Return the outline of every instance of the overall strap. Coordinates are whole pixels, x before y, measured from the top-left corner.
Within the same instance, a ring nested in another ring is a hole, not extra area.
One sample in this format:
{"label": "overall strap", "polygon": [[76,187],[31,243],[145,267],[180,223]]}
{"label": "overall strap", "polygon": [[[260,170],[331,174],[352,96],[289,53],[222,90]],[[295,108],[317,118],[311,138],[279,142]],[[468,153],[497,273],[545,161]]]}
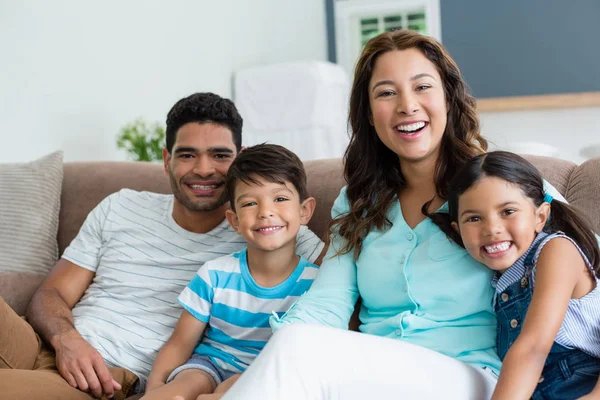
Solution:
{"label": "overall strap", "polygon": [[536,242],[532,245],[526,258],[524,262],[524,275],[527,276],[532,270],[534,266],[534,259],[538,249],[541,243],[545,241],[545,239],[541,239]]}

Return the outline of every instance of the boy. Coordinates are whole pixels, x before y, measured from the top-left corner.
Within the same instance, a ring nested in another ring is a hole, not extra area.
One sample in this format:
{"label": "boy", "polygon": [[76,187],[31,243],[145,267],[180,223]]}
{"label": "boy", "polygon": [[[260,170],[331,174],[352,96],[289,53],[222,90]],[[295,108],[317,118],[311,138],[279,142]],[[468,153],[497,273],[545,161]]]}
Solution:
{"label": "boy", "polygon": [[227,174],[226,186],[232,208],[225,213],[229,223],[248,243],[247,249],[206,263],[179,296],[179,301],[184,308],[174,332],[158,354],[148,381],[148,391],[144,399],[169,399],[176,395],[180,398],[194,400],[200,395],[213,393],[219,385],[218,392],[222,393],[233,384],[265,345],[271,334],[268,320],[272,313],[283,314],[311,285],[319,268],[295,254],[296,238],[300,226],[308,223],[314,211],[315,199],[308,196],[306,189],[306,176],[302,163],[295,154],[280,146],[264,144],[247,148],[234,160]]}

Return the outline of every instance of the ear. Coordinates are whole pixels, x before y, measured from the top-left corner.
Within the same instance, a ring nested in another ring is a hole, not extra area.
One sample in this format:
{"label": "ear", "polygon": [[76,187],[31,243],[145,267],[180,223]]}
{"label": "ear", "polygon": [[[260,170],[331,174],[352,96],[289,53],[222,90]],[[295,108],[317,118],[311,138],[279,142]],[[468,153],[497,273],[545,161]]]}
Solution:
{"label": "ear", "polygon": [[551,206],[549,203],[544,202],[538,208],[535,212],[536,221],[535,232],[537,233],[541,233],[548,219],[550,214]]}
{"label": "ear", "polygon": [[226,210],[225,214],[228,221],[230,225],[234,230],[235,232],[239,233],[239,221],[237,216],[235,212],[231,210]]}
{"label": "ear", "polygon": [[460,231],[459,226],[457,222],[451,222],[451,226],[460,236]]}
{"label": "ear", "polygon": [[309,197],[301,203],[300,216],[300,223],[303,225],[307,225],[311,218],[313,214],[316,207],[316,201],[314,197]]}
{"label": "ear", "polygon": [[164,171],[167,176],[169,175],[169,163],[171,156],[171,155],[167,149],[166,147],[162,149],[162,154],[164,166]]}

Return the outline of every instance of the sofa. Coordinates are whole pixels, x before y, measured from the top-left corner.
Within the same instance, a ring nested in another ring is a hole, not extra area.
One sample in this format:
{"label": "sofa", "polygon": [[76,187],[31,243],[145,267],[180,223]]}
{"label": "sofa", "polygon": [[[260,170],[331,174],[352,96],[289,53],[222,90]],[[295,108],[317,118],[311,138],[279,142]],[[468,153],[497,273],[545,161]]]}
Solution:
{"label": "sofa", "polygon": [[[170,193],[170,184],[163,170],[162,164],[134,162],[68,162],[63,165],[63,172],[57,240],[60,255],[75,236],[90,211],[106,196],[123,188],[127,188],[164,193]],[[596,232],[600,232],[600,158],[590,160],[580,165],[565,160],[536,156],[526,156],[541,172],[544,177],[562,193],[571,204],[585,213]],[[342,161],[338,159],[313,160],[305,163],[308,179],[308,192],[317,199],[317,207],[309,226],[314,232],[323,237],[330,220],[330,209],[344,182],[342,172]],[[0,296],[7,300],[19,314],[23,314],[34,290],[41,282],[23,279],[22,284],[0,285]],[[358,330],[359,322],[356,311],[348,328]]]}
{"label": "sofa", "polygon": [[[169,181],[163,170],[163,164],[135,162],[68,162],[63,165],[63,177],[57,238],[59,254],[61,254],[75,236],[89,212],[106,196],[123,188],[129,188],[164,193],[170,193]],[[571,204],[585,213],[596,232],[600,232],[600,162],[600,158],[589,160],[580,165],[560,159],[525,155],[539,169],[544,177],[562,193]],[[340,159],[306,161],[305,165],[307,172],[309,193],[317,199],[316,211],[308,226],[322,238],[330,220],[330,209],[343,184],[342,163]],[[0,287],[0,296],[10,300],[9,302],[19,314],[23,314],[33,292],[41,282],[24,280],[21,284],[13,284],[8,287]],[[356,329],[358,325],[357,317],[352,319],[351,328]]]}

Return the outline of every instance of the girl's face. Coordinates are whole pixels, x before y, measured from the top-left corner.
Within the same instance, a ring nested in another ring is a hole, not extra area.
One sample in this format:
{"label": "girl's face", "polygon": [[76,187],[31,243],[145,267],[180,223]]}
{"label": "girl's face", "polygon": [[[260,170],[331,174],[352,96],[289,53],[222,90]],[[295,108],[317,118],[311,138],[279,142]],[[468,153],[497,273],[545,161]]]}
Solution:
{"label": "girl's face", "polygon": [[437,158],[441,141],[447,123],[447,108],[442,79],[434,64],[425,57],[419,50],[413,48],[405,50],[397,50],[386,52],[377,58],[369,84],[369,97],[371,116],[371,123],[374,127],[380,140],[403,161],[418,162],[431,157]]}
{"label": "girl's face", "polygon": [[542,231],[547,219],[550,208],[548,203],[542,203],[541,207],[536,207],[532,200],[526,196],[519,187],[502,179],[494,177],[484,177],[459,197],[458,202],[458,223],[453,222],[453,227],[460,233],[465,247],[472,257],[494,270],[503,272],[513,264],[529,249],[537,234]]}

